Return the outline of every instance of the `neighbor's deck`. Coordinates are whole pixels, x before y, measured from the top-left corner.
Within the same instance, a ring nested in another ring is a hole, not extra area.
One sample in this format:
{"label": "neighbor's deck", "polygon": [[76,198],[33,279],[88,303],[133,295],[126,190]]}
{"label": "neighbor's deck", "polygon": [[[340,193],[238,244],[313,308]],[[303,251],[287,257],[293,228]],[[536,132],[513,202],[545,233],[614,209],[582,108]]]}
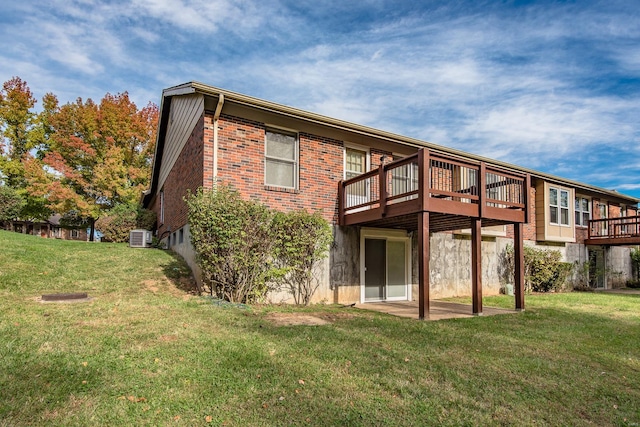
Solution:
{"label": "neighbor's deck", "polygon": [[589,221],[589,232],[588,237],[585,243],[589,245],[604,245],[608,246],[629,245],[640,245],[640,215],[636,216],[631,216],[615,218],[595,219]]}

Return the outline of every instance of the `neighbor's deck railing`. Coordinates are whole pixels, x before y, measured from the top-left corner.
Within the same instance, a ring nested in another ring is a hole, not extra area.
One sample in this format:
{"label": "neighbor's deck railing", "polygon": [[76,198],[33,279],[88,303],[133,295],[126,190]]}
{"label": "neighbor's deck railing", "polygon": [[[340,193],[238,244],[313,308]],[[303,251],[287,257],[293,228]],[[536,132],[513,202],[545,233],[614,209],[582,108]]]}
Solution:
{"label": "neighbor's deck railing", "polygon": [[[476,217],[491,217],[514,220],[521,218],[526,209],[529,181],[526,175],[512,172],[480,162],[474,162],[422,149],[418,153],[387,164],[382,164],[376,169],[344,181],[340,182],[340,218],[342,224],[347,215],[369,210],[377,210],[380,217],[384,217],[389,207],[403,203],[411,203],[415,212],[422,210]],[[371,211],[366,218],[374,218],[375,214]],[[403,213],[409,212],[404,208]],[[510,215],[504,211],[511,211]]]}
{"label": "neighbor's deck railing", "polygon": [[629,216],[625,217],[598,219],[589,220],[589,228],[588,239],[612,239],[636,237],[640,237],[640,216]]}

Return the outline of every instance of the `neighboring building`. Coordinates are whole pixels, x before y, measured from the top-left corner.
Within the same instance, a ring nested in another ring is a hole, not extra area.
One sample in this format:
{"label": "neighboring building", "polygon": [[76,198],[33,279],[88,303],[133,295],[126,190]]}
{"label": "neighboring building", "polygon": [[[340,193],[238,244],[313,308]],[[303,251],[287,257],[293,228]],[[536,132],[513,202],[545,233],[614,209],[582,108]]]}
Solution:
{"label": "neighboring building", "polygon": [[9,221],[4,224],[4,229],[10,231],[26,234],[39,236],[45,238],[52,238],[66,240],[88,241],[88,230],[81,228],[62,227],[60,224],[61,215],[53,215],[45,221],[25,221],[21,220],[13,221]]}
{"label": "neighboring building", "polygon": [[[428,312],[429,297],[473,295],[473,313],[482,312],[481,294],[497,294],[508,282],[516,285],[516,308],[524,308],[522,260],[523,244],[561,250],[565,261],[591,265],[593,285],[604,288],[616,286],[631,275],[628,245],[640,244],[637,203],[636,198],[452,149],[192,82],[164,90],[151,189],[144,199],[145,206],[158,212],[157,234],[197,271],[183,196],[199,187],[212,188],[217,181],[231,185],[244,196],[276,209],[319,211],[333,224],[335,241],[327,261],[318,273],[322,281],[314,300],[344,303],[373,301],[419,299],[421,316]],[[507,245],[515,245],[517,270],[514,277],[505,277],[503,257]]]}

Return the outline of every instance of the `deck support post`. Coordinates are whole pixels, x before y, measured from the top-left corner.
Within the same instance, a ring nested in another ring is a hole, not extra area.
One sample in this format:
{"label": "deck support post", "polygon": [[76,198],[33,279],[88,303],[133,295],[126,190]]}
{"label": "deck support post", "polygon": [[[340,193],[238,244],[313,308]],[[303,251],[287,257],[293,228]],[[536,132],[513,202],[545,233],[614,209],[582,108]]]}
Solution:
{"label": "deck support post", "polygon": [[382,218],[386,216],[387,192],[387,186],[385,170],[384,159],[379,166],[379,178],[378,176],[379,182],[379,204]]}
{"label": "deck support post", "polygon": [[514,226],[514,281],[515,306],[516,310],[521,311],[525,310],[524,295],[524,290],[525,286],[524,281],[524,253],[523,230],[523,223],[515,223]]}
{"label": "deck support post", "polygon": [[481,234],[481,219],[477,218],[471,220],[472,270],[472,309],[474,315],[482,315],[482,273],[481,250],[481,245],[482,241]]}
{"label": "deck support post", "polygon": [[429,221],[429,212],[418,212],[418,246],[420,253],[418,259],[419,281],[419,320],[429,319],[429,297],[430,279],[429,274],[430,270],[429,266],[430,258]]}

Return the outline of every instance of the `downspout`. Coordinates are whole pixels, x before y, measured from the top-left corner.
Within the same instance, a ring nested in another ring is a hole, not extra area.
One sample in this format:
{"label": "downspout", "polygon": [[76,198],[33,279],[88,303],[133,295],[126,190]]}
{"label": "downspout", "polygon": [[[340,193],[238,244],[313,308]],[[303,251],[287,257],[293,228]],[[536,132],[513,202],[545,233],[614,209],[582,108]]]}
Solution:
{"label": "downspout", "polygon": [[218,173],[218,123],[219,117],[221,113],[224,102],[224,94],[220,93],[217,105],[214,113],[213,122],[213,140],[213,177],[214,185],[216,185]]}

